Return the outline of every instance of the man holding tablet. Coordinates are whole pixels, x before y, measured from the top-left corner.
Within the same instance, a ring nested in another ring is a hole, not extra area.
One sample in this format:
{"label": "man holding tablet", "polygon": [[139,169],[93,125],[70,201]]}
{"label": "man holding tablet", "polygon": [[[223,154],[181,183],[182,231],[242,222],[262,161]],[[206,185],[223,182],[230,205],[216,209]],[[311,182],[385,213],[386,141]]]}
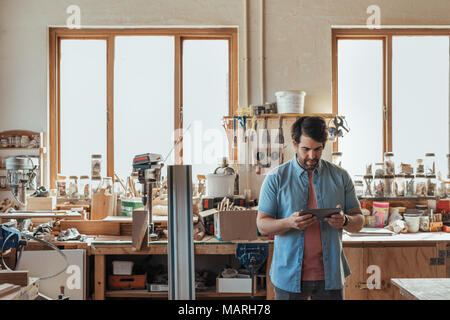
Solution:
{"label": "man holding tablet", "polygon": [[[324,119],[320,117],[302,117],[291,126],[291,134],[295,155],[292,160],[277,167],[266,176],[260,192],[257,222],[260,233],[266,235],[275,235],[273,258],[270,273],[272,282],[275,287],[275,299],[280,300],[324,299],[343,300],[344,279],[351,273],[342,249],[342,229],[352,232],[357,232],[362,228],[364,221],[358,200],[355,194],[354,186],[349,174],[344,169],[320,158],[328,137],[328,130]],[[329,210],[336,207],[339,210]]]}

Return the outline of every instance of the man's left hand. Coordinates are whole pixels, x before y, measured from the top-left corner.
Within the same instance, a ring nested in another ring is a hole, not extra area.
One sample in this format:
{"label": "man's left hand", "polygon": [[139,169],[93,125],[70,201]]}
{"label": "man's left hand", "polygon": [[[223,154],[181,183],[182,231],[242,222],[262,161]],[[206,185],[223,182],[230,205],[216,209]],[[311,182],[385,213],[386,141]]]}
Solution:
{"label": "man's left hand", "polygon": [[[329,218],[324,218],[325,221],[329,223],[329,225],[333,227],[338,229],[342,229],[344,227],[343,225],[345,221],[345,217],[343,212],[342,210],[339,214],[335,214],[333,215]],[[340,204],[339,206],[338,204],[337,208],[341,208]]]}

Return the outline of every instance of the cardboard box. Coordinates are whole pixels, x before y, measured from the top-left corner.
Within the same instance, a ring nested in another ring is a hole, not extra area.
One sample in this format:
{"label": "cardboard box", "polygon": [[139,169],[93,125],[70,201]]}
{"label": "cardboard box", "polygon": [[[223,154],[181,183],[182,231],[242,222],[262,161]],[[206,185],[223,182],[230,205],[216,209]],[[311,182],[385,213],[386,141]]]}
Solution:
{"label": "cardboard box", "polygon": [[214,234],[218,240],[222,241],[245,240],[257,240],[257,229],[256,222],[257,210],[244,210],[242,211],[217,211],[214,215]]}
{"label": "cardboard box", "polygon": [[56,208],[56,196],[51,196],[47,197],[31,197],[27,198],[27,204],[26,209],[30,211],[36,211],[55,210]]}
{"label": "cardboard box", "polygon": [[[251,293],[252,291],[251,287],[252,283],[252,278],[225,278],[218,277],[216,280],[216,293]],[[254,285],[254,292],[256,295],[256,286],[257,282],[255,278]]]}

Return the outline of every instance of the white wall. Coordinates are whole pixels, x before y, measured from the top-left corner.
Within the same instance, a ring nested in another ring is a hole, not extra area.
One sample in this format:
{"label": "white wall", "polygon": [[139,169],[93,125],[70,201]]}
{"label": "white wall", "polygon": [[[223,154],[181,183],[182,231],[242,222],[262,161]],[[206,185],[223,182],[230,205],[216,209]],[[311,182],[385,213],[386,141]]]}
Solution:
{"label": "white wall", "polygon": [[[47,30],[48,25],[65,25],[68,15],[65,9],[70,5],[75,4],[81,7],[81,24],[91,26],[160,26],[164,25],[179,26],[240,26],[240,79],[244,78],[243,50],[243,4],[242,0],[54,0],[0,0],[0,131],[12,129],[25,129],[37,131],[47,131],[47,89],[47,61],[48,57]],[[450,25],[450,2],[446,0],[291,0],[265,0],[265,29],[266,101],[275,101],[275,91],[290,89],[301,89],[306,91],[305,112],[331,112],[331,25],[365,25],[368,15],[365,11],[369,5],[376,4],[381,8],[381,25]],[[260,104],[259,71],[259,27],[258,20],[259,0],[250,0],[249,43],[250,67],[249,104]],[[240,105],[245,101],[244,82],[240,81]]]}

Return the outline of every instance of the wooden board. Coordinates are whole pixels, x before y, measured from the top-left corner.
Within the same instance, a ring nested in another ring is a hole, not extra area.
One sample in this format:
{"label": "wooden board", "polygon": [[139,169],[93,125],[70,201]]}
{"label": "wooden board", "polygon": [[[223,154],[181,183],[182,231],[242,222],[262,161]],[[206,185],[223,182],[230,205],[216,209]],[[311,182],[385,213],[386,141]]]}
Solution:
{"label": "wooden board", "polygon": [[76,218],[81,217],[81,214],[72,212],[64,213],[41,212],[38,211],[34,212],[27,212],[23,212],[5,213],[0,214],[0,218],[3,219],[19,219],[40,218]]}
{"label": "wooden board", "polygon": [[394,285],[400,289],[400,293],[407,298],[413,300],[450,300],[450,278],[430,278],[432,279],[418,278],[413,279],[407,278],[394,278],[390,280]]}
{"label": "wooden board", "polygon": [[95,220],[65,220],[60,222],[60,231],[66,230],[70,228],[76,228],[80,234],[93,235],[116,235],[116,236],[120,235],[120,223],[115,221]]}
{"label": "wooden board", "polygon": [[0,284],[4,284],[7,283],[15,285],[23,286],[27,286],[28,284],[28,271],[16,271],[0,270]]}
{"label": "wooden board", "polygon": [[39,291],[39,280],[38,278],[30,277],[28,282],[29,282],[27,286],[23,286],[23,287],[18,286],[18,290],[14,292],[0,298],[0,300],[34,300],[38,297]]}
{"label": "wooden board", "polygon": [[363,259],[364,249],[361,247],[350,248],[348,247],[343,247],[344,253],[346,258],[351,269],[351,274],[346,278],[345,283],[344,294],[345,300],[367,300],[367,291],[363,285],[362,287],[362,283],[365,283],[368,276],[365,272],[364,267]]}
{"label": "wooden board", "polygon": [[92,195],[91,214],[91,220],[100,220],[108,216],[112,216],[114,213],[114,195],[109,194],[105,194],[105,190],[103,189],[98,193]]}
{"label": "wooden board", "polygon": [[15,292],[20,290],[21,287],[19,285],[15,285],[7,283],[3,284],[0,284],[0,298],[2,298],[11,294]]}
{"label": "wooden board", "polygon": [[148,240],[149,218],[149,213],[145,210],[134,210],[132,218],[132,246],[134,250],[140,250],[148,248]]}

